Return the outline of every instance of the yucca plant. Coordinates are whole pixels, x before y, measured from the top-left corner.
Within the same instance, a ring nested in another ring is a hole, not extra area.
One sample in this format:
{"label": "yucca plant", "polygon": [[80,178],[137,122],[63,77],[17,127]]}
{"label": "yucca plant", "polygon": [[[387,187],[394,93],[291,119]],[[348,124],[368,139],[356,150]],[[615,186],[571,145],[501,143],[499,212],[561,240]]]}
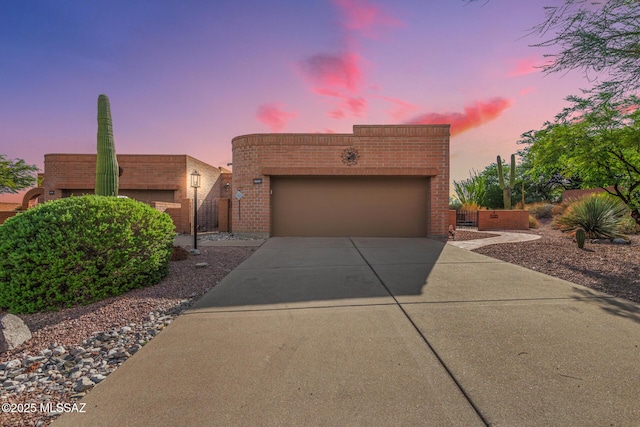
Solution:
{"label": "yucca plant", "polygon": [[600,193],[588,196],[575,202],[569,206],[563,215],[556,220],[556,222],[562,232],[573,232],[579,228],[584,230],[587,238],[591,239],[600,238],[607,238],[611,239],[624,236],[619,231],[619,225],[629,214],[629,209],[622,201],[607,194]]}

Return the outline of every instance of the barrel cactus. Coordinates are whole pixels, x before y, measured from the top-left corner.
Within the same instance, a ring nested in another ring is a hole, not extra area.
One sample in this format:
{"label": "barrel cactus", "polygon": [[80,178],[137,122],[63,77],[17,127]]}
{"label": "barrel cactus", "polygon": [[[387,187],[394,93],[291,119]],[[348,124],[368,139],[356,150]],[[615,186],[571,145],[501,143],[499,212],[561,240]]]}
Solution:
{"label": "barrel cactus", "polygon": [[101,94],[98,98],[98,122],[97,145],[96,175],[95,182],[95,194],[102,196],[118,196],[119,174],[119,168],[116,156],[113,134],[111,113],[109,100],[106,95]]}
{"label": "barrel cactus", "polygon": [[575,237],[578,245],[578,248],[583,249],[584,247],[586,237],[586,233],[584,229],[580,228],[578,228],[575,233]]}

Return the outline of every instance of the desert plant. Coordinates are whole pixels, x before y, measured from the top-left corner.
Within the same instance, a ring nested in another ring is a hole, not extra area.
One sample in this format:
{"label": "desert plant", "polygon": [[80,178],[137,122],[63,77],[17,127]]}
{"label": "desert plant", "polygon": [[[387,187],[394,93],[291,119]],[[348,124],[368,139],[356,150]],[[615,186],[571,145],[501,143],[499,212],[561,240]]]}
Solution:
{"label": "desert plant", "polygon": [[502,163],[501,157],[497,155],[497,162],[499,185],[503,192],[504,209],[508,210],[511,209],[512,205],[511,201],[512,191],[515,185],[515,172],[516,170],[515,155],[511,154],[511,162],[509,176],[509,180],[508,184],[505,182]]}
{"label": "desert plant", "polygon": [[96,173],[95,182],[95,194],[101,196],[118,196],[119,174],[119,168],[116,156],[113,135],[112,123],[109,99],[106,95],[99,95],[98,100],[98,122],[97,145]]}
{"label": "desert plant", "polygon": [[155,284],[166,275],[175,235],[173,222],[169,216],[135,200],[91,195],[61,199],[42,204],[6,221],[0,228],[0,307],[16,313],[28,313],[90,303],[137,288]]}
{"label": "desert plant", "polygon": [[555,205],[547,203],[537,203],[531,205],[527,207],[528,212],[532,215],[537,219],[552,218],[552,212]]}
{"label": "desert plant", "polygon": [[470,203],[480,206],[484,206],[486,194],[485,181],[485,177],[479,174],[475,170],[469,173],[470,175],[469,179],[460,181],[453,181],[453,185],[457,200],[463,205]]}
{"label": "desert plant", "polygon": [[583,249],[585,244],[586,236],[585,230],[581,228],[577,228],[575,232],[575,236],[578,247],[578,248]]}
{"label": "desert plant", "polygon": [[532,215],[529,215],[529,228],[535,228],[533,229],[539,228],[539,223],[537,219]]}
{"label": "desert plant", "polygon": [[565,210],[570,206],[571,202],[570,201],[566,201],[554,205],[554,206],[551,211],[552,218],[553,217],[560,216],[564,214]]}
{"label": "desert plant", "polygon": [[640,232],[640,226],[633,217],[630,215],[622,220],[618,226],[618,231],[622,234],[628,235],[629,234],[635,234]]}
{"label": "desert plant", "polygon": [[610,238],[622,237],[622,234],[618,231],[618,227],[622,220],[629,215],[629,208],[620,200],[612,197],[607,194],[601,193],[588,196],[572,203],[561,217],[557,218],[556,223],[562,232],[572,232],[579,228],[584,230],[587,238]]}

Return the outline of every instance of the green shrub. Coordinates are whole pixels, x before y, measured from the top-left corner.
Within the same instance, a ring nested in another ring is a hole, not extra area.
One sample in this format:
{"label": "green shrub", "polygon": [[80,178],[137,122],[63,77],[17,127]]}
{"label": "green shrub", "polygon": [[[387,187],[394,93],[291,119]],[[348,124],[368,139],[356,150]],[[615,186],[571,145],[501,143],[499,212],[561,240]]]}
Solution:
{"label": "green shrub", "polygon": [[39,205],[6,221],[0,229],[0,306],[16,313],[28,313],[90,303],[137,288],[157,283],[167,274],[174,236],[174,226],[170,217],[141,202],[124,198],[93,196],[83,196],[62,199]]}
{"label": "green shrub", "polygon": [[556,223],[562,232],[572,232],[579,228],[584,229],[587,238],[610,238],[623,237],[618,229],[619,225],[629,214],[629,209],[622,201],[607,194],[600,193],[588,196],[572,203],[561,217],[557,218]]}

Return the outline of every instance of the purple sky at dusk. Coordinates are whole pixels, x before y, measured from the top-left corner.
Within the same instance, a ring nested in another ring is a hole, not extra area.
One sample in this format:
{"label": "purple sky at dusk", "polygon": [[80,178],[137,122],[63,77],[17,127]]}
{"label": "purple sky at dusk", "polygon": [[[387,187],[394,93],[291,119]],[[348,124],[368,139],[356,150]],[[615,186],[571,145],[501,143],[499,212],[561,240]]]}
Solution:
{"label": "purple sky at dusk", "polygon": [[[528,29],[544,20],[543,6],[561,5],[565,0],[488,0],[467,5],[461,0],[261,0],[150,0],[94,2],[83,0],[50,1],[20,0],[0,3],[0,153],[42,167],[45,153],[96,153],[97,98],[102,92],[110,97],[116,150],[120,154],[186,154],[219,167],[231,162],[231,138],[242,134],[276,132],[326,132],[351,133],[353,124],[452,123],[451,180],[467,179],[470,169],[482,170],[500,154],[504,158],[517,151],[520,133],[539,128],[567,105],[564,98],[592,85],[580,72],[546,75],[531,66],[543,64],[545,49],[528,47],[544,39],[526,34]],[[0,201],[14,201],[21,197],[4,195]]]}

